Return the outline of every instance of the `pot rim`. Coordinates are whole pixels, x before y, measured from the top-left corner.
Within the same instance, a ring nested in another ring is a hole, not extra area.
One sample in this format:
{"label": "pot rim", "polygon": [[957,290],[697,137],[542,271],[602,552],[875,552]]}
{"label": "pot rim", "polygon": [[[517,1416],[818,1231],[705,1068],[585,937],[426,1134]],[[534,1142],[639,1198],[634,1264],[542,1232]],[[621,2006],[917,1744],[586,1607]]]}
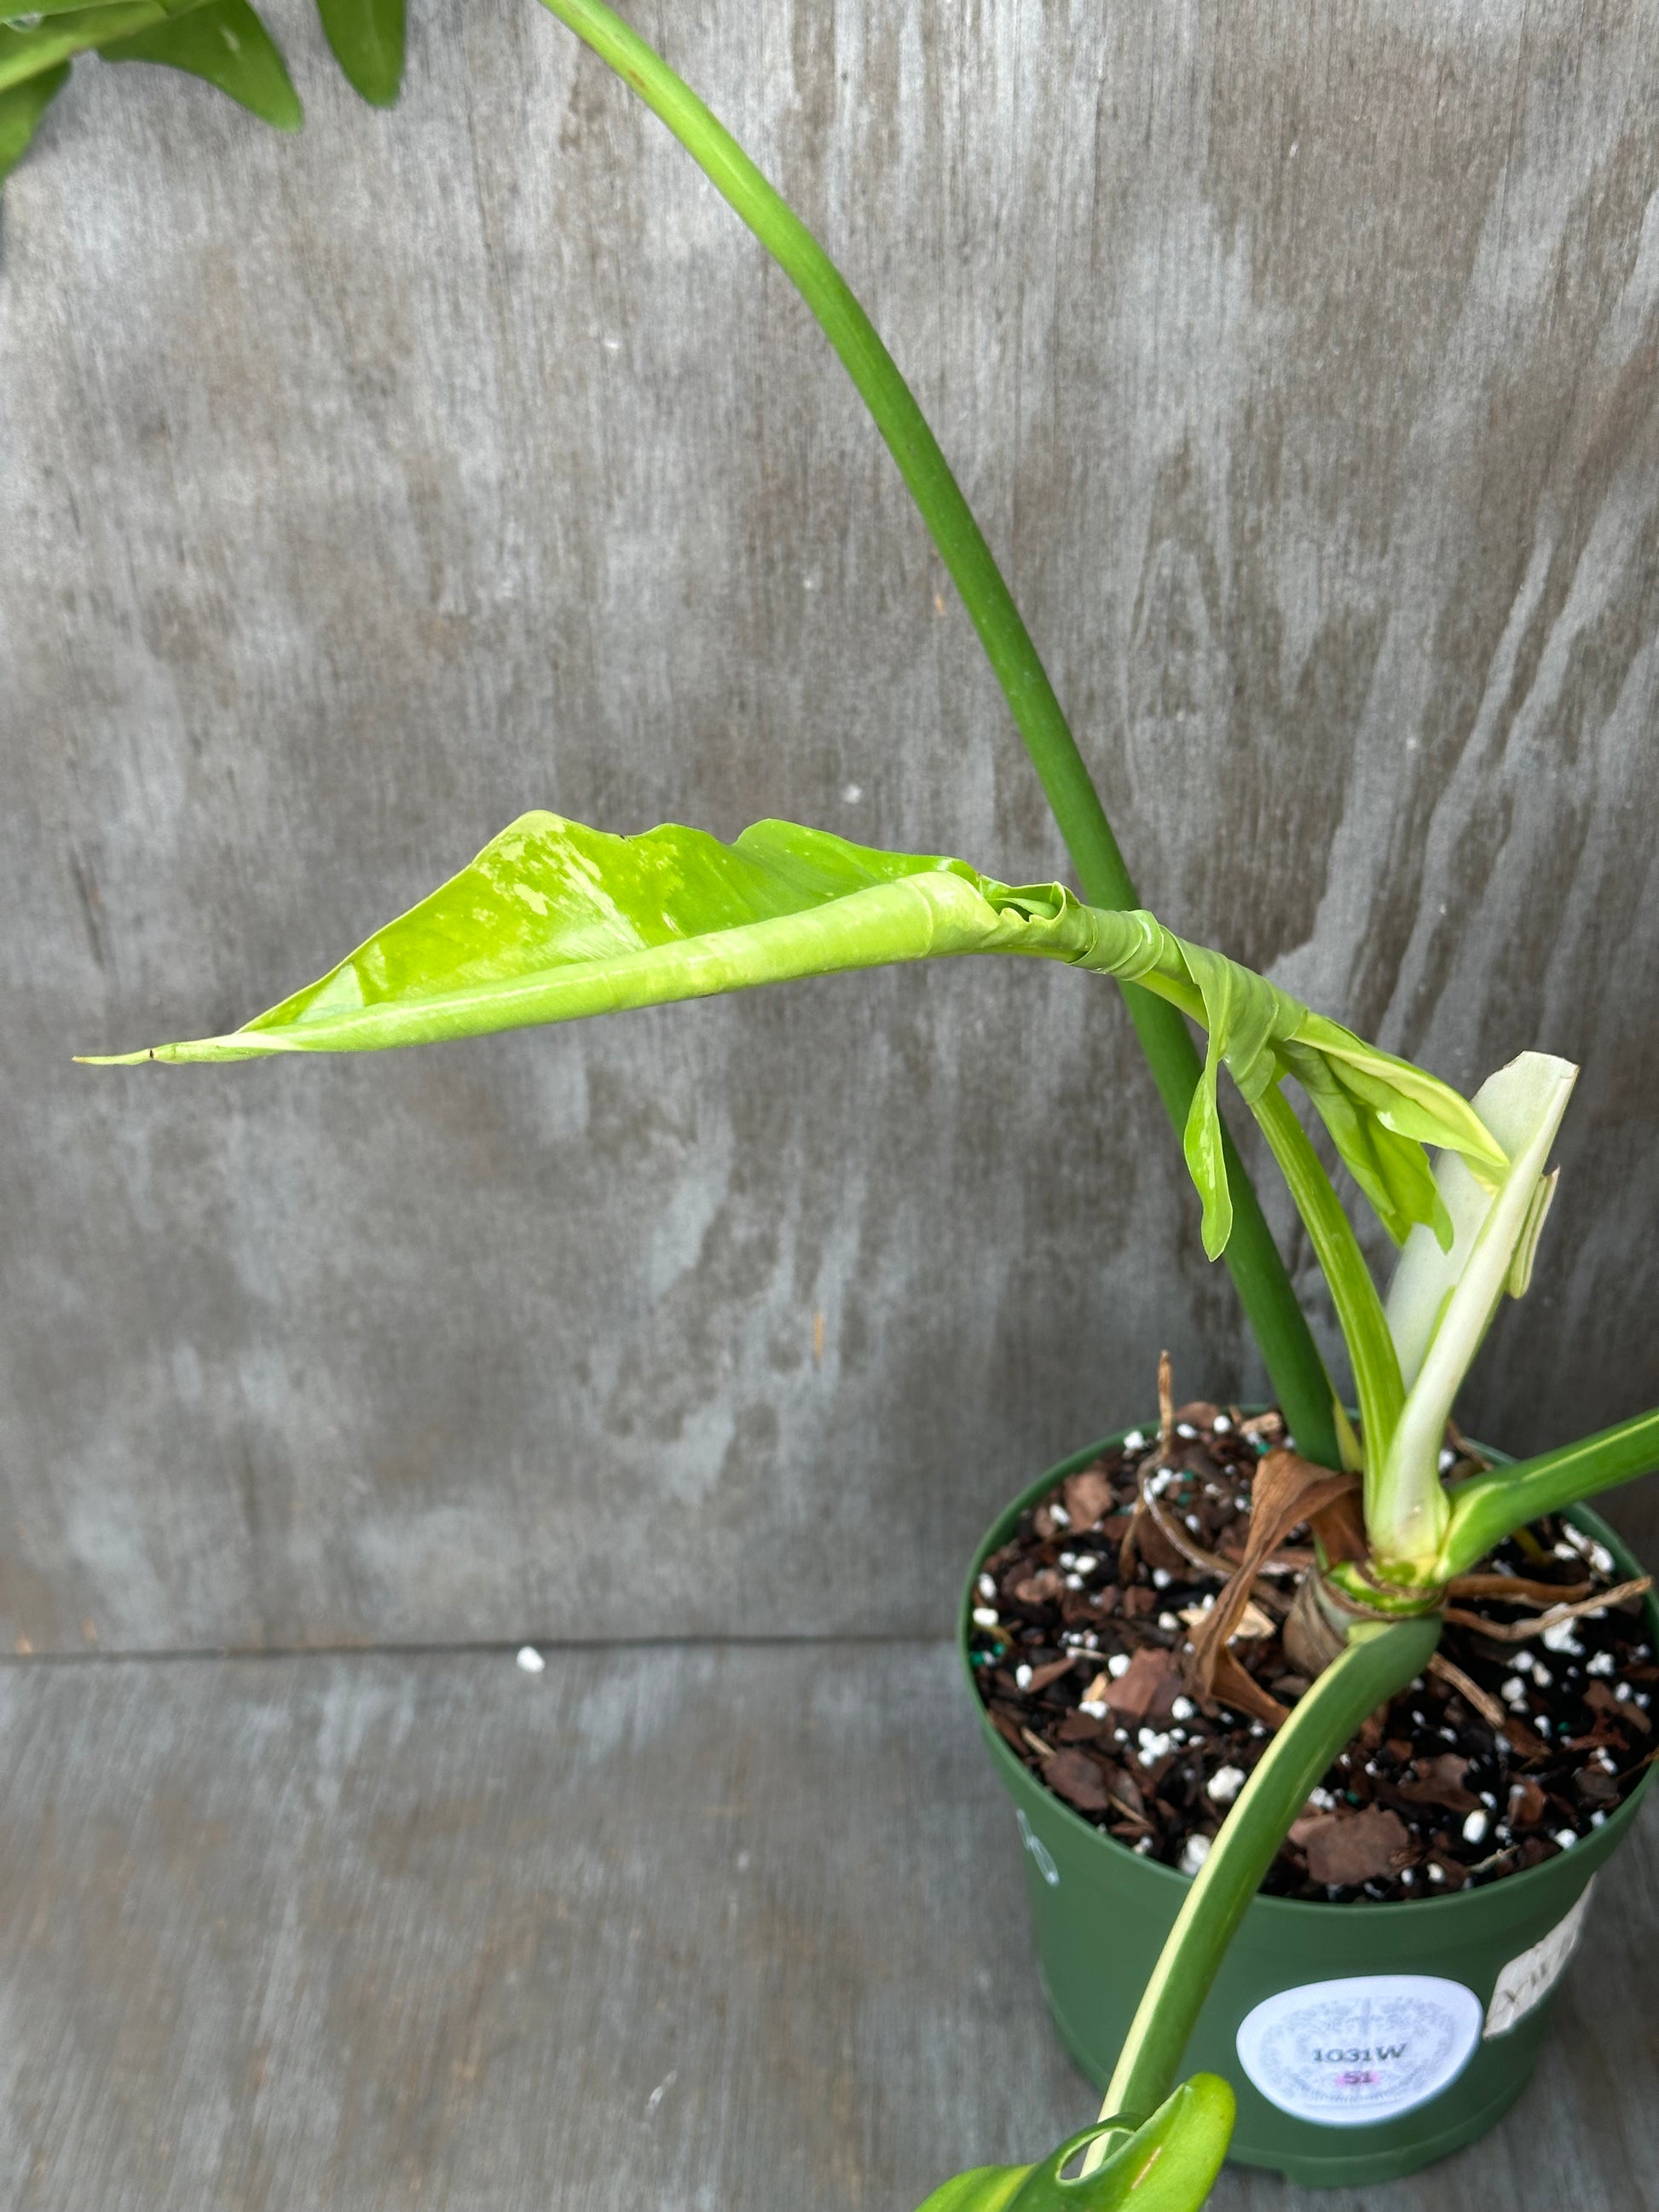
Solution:
{"label": "pot rim", "polygon": [[[961,1593],[957,1626],[957,1653],[984,1737],[994,1759],[1039,1790],[1064,1824],[1133,1865],[1138,1871],[1186,1891],[1194,1878],[1153,1858],[1138,1854],[1069,1806],[1017,1756],[991,1724],[970,1666],[969,1639],[977,1576],[1006,1525],[1068,1474],[1080,1470],[1131,1432],[1132,1424],[1063,1458],[1030,1483],[999,1512],[975,1547]],[[1250,1911],[1322,1917],[1334,1909],[1346,1915],[1445,1914],[1480,1901],[1486,1907],[1510,1898],[1525,1901],[1534,1877],[1547,1875],[1559,1861],[1548,1860],[1492,1882],[1437,1897],[1384,1900],[1318,1900],[1255,1893]],[[1598,1832],[1597,1864],[1606,1861],[1638,1814],[1659,1769],[1656,1760]],[[1586,1504],[1568,1508],[1563,1516],[1606,1546],[1629,1576],[1647,1572],[1623,1540]],[[1643,1610],[1651,1640],[1659,1650],[1659,1584],[1644,1598]],[[1513,1455],[1469,1439],[1495,1465],[1514,1464]]]}

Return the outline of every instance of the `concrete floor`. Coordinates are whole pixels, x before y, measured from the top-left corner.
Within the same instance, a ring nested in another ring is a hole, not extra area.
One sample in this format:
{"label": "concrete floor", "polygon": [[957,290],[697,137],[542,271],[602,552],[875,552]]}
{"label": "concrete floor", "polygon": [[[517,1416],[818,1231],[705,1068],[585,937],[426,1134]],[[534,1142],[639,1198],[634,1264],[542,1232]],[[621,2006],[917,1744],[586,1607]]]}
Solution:
{"label": "concrete floor", "polygon": [[[1036,2154],[1091,2115],[1091,2095],[1049,2033],[1028,1945],[1015,1832],[963,1706],[948,1649],[933,1643],[837,1643],[568,1649],[530,1676],[503,1650],[17,1662],[0,1669],[9,1771],[0,1841],[0,2201],[28,2212],[906,2212],[962,2165]],[[1315,2197],[1242,2170],[1223,2177],[1217,2212],[1443,2212],[1475,2203],[1518,2212],[1619,2212],[1659,2205],[1658,1828],[1653,1818],[1607,1875],[1534,2089],[1488,2142],[1401,2185]]]}

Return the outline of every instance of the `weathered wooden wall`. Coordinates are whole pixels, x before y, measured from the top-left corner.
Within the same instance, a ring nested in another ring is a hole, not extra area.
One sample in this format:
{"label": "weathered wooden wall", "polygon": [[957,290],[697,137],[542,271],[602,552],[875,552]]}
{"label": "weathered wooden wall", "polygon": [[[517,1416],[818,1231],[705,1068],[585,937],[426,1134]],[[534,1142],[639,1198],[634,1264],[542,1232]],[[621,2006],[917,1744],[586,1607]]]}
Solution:
{"label": "weathered wooden wall", "polygon": [[[277,141],[204,88],[155,72],[84,67],[6,193],[0,276],[0,956],[4,976],[0,1633],[41,1650],[604,1634],[938,1629],[970,1536],[1010,1485],[1091,1432],[1140,1413],[1160,1342],[1193,1388],[1257,1381],[1112,994],[1068,975],[898,975],[379,1061],[172,1074],[77,1071],[69,1054],[233,1024],[306,976],[532,803],[625,830],[679,817],[726,833],[769,811],[1035,875],[1062,861],[991,682],[890,465],[792,293],[654,124],[537,8],[421,0],[405,101],[387,117],[354,104],[295,0],[276,9],[311,112],[301,140]],[[1528,1304],[1507,1318],[1472,1395],[1480,1427],[1520,1447],[1614,1417],[1658,1395],[1659,1025],[1653,730],[1659,564],[1659,42],[1651,4],[1542,10],[1376,0],[1245,7],[736,0],[641,14],[831,241],[914,378],[1013,579],[1154,905],[1460,1080],[1533,1043],[1584,1060],[1561,1203]]]}

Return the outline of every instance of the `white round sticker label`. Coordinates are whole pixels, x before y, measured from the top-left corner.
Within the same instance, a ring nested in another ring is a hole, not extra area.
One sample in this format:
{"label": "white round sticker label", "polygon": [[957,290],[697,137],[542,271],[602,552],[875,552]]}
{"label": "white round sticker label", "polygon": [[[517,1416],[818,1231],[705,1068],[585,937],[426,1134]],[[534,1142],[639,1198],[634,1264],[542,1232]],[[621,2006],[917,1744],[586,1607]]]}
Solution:
{"label": "white round sticker label", "polygon": [[1256,2006],[1241,2024],[1237,2040],[1239,2060],[1253,2084],[1275,2106],[1293,2116],[1336,2127],[1377,2123],[1411,2110],[1441,2093],[1461,2072],[1480,2039],[1484,2008],[1471,1990],[1449,1979],[1417,1975],[1383,1975],[1326,1980],[1282,1991]]}

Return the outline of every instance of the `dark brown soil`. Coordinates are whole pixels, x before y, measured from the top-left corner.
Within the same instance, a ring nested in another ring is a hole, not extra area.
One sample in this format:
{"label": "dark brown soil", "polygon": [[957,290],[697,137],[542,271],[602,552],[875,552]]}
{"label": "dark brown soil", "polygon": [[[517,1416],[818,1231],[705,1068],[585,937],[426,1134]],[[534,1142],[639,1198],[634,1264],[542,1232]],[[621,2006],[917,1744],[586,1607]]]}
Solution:
{"label": "dark brown soil", "polygon": [[[1592,1610],[1524,1641],[1503,1641],[1473,1627],[1448,1624],[1439,1654],[1506,1714],[1500,1731],[1438,1672],[1421,1677],[1370,1720],[1330,1769],[1262,1886],[1272,1893],[1313,1899],[1409,1899],[1490,1881],[1559,1853],[1599,1826],[1634,1786],[1655,1748],[1650,1701],[1659,1674],[1639,1598]],[[1192,1872],[1269,1737],[1264,1725],[1221,1706],[1202,1711],[1185,1692],[1180,1664],[1193,1610],[1214,1599],[1221,1577],[1191,1561],[1142,1516],[1130,1580],[1119,1582],[1119,1553],[1142,1465],[1158,1441],[1152,1431],[1130,1450],[1114,1449],[1022,1515],[1015,1537],[988,1559],[975,1590],[971,1662],[992,1723],[1036,1775],[1091,1821],[1139,1852]],[[1160,1503],[1205,1552],[1237,1554],[1243,1547],[1256,1460],[1283,1432],[1277,1414],[1250,1421],[1202,1403],[1181,1408],[1171,1451],[1158,1459]],[[1533,1584],[1532,1604],[1485,1595],[1459,1602],[1497,1626],[1537,1621],[1540,1586],[1575,1602],[1622,1579],[1608,1553],[1552,1518],[1500,1546],[1480,1570]],[[1308,1686],[1289,1668],[1278,1632],[1296,1586],[1295,1565],[1265,1575],[1233,1652],[1262,1687],[1289,1706]],[[1307,1547],[1303,1530],[1277,1556]]]}

